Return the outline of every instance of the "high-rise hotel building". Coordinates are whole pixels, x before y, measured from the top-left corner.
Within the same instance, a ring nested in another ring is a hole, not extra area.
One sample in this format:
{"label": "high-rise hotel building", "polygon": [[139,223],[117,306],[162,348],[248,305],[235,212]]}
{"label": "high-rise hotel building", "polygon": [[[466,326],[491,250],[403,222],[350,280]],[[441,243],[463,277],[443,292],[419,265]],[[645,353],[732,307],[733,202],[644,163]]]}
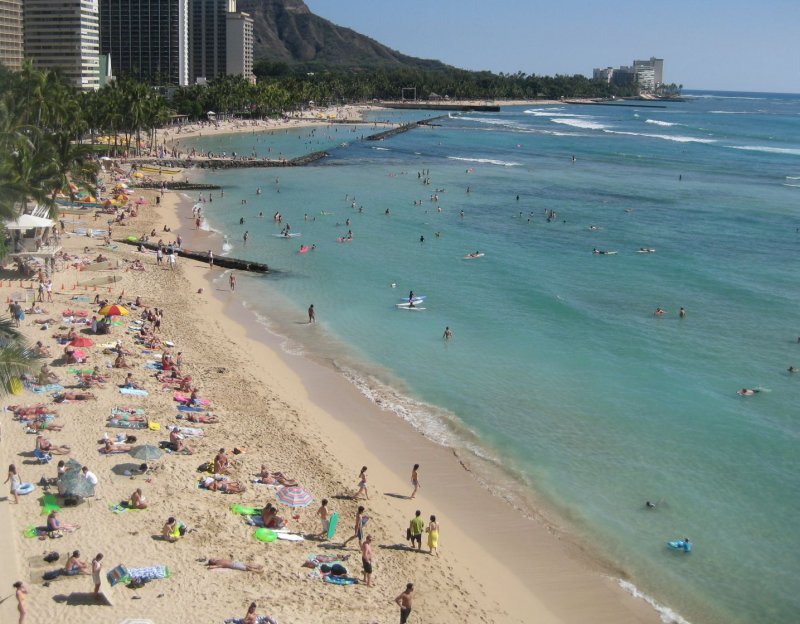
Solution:
{"label": "high-rise hotel building", "polygon": [[24,0],[24,47],[25,57],[31,60],[35,67],[52,69],[59,68],[70,82],[80,89],[90,90],[99,88],[99,23],[98,0]]}
{"label": "high-rise hotel building", "polygon": [[253,76],[253,27],[254,21],[249,14],[242,12],[237,12],[234,0],[232,10],[227,13],[226,44],[226,73],[234,75],[241,75],[250,80],[256,80]]}
{"label": "high-rise hotel building", "polygon": [[236,0],[191,0],[189,8],[190,31],[189,36],[190,58],[190,81],[211,80],[224,74],[243,75],[250,80],[252,74],[253,60],[253,19],[246,13],[238,12]]}
{"label": "high-rise hotel building", "polygon": [[152,84],[176,86],[189,84],[189,0],[100,0],[101,44],[101,53],[110,55],[114,74],[118,77],[129,76]]}
{"label": "high-rise hotel building", "polygon": [[23,57],[23,0],[0,0],[0,62],[7,68],[15,71],[21,68]]}

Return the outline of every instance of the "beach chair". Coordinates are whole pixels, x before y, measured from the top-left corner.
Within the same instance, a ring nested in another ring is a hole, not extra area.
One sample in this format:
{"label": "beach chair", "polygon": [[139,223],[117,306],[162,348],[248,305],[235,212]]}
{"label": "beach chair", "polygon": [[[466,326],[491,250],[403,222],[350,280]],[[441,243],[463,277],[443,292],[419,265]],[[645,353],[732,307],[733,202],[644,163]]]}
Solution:
{"label": "beach chair", "polygon": [[40,464],[45,464],[49,463],[52,459],[51,455],[42,451],[38,449],[34,449],[33,454]]}

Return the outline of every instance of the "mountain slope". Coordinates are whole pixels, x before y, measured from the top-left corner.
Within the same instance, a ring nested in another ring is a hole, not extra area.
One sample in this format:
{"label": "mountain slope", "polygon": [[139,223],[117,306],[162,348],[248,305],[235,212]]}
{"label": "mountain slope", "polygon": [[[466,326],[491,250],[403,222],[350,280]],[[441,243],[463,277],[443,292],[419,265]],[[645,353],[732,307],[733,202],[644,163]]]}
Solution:
{"label": "mountain slope", "polygon": [[447,66],[438,61],[420,59],[402,54],[350,29],[338,26],[327,20],[313,14],[302,0],[237,0],[237,10],[249,13],[254,20],[254,60],[347,68],[403,67],[425,69],[443,69]]}

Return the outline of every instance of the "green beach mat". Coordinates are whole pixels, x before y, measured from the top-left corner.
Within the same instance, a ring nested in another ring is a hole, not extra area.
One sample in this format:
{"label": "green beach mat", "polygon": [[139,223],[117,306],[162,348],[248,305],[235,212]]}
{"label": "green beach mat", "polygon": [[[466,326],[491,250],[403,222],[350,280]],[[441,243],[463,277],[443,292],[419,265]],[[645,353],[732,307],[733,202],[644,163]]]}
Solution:
{"label": "green beach mat", "polygon": [[92,368],[84,369],[73,368],[69,368],[68,371],[69,374],[90,374],[94,371],[93,370]]}
{"label": "green beach mat", "polygon": [[29,539],[38,537],[38,530],[36,526],[28,526],[23,531],[23,536]]}
{"label": "green beach mat", "polygon": [[251,507],[238,504],[234,504],[230,506],[232,512],[238,515],[260,515],[262,511],[262,508]]}

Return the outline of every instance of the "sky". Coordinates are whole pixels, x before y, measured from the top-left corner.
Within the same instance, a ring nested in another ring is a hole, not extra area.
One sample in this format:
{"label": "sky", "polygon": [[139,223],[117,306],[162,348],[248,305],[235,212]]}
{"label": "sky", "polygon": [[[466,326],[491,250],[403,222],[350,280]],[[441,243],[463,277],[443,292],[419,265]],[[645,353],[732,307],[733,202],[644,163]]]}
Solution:
{"label": "sky", "polygon": [[800,93],[800,0],[668,0],[657,3],[628,0],[573,0],[567,3],[550,0],[304,0],[313,13],[368,36],[407,55],[435,59],[463,69],[544,75],[577,74],[591,75],[594,67],[629,65],[635,59],[664,58],[664,82],[682,84],[687,89]]}

